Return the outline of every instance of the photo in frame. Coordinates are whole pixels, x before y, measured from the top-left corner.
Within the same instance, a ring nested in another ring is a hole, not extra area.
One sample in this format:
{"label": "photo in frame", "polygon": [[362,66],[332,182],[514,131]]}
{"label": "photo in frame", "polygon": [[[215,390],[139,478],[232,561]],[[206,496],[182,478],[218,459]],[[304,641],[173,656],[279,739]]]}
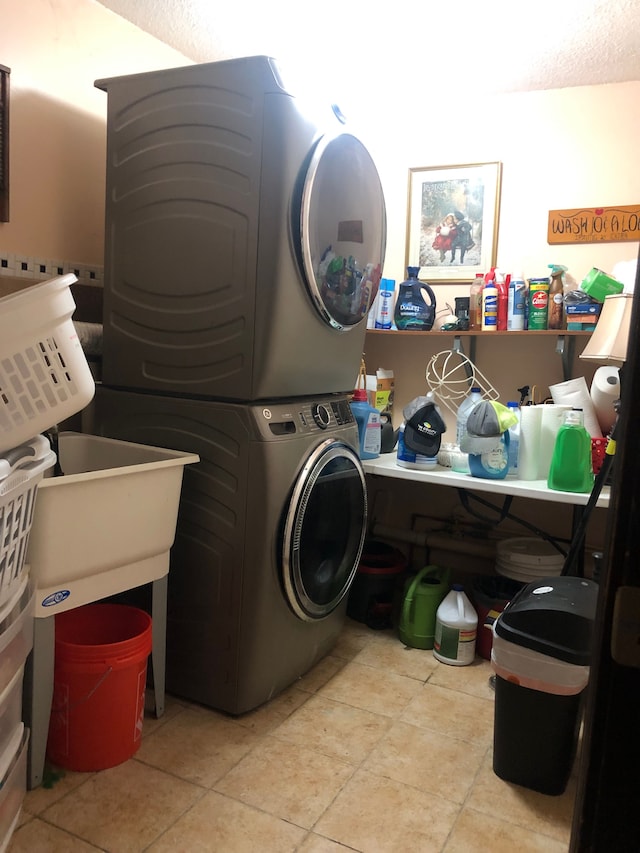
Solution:
{"label": "photo in frame", "polygon": [[501,162],[436,167],[410,168],[409,173],[406,251],[405,266],[420,267],[419,279],[434,283],[469,283],[479,272],[486,273],[496,262],[501,178]]}

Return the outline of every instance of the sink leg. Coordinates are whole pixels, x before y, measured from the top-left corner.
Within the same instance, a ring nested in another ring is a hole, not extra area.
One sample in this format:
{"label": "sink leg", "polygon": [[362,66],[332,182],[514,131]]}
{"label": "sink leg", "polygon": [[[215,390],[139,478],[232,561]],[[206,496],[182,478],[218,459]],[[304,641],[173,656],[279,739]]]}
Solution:
{"label": "sink leg", "polygon": [[152,651],[151,658],[154,693],[154,708],[156,718],[160,718],[164,713],[165,705],[165,677],[166,643],[167,596],[168,584],[168,574],[152,582]]}
{"label": "sink leg", "polygon": [[25,725],[30,728],[27,763],[27,787],[30,791],[42,784],[53,692],[55,643],[55,616],[43,618],[34,618],[34,641],[33,648],[26,661],[23,691],[23,718]]}

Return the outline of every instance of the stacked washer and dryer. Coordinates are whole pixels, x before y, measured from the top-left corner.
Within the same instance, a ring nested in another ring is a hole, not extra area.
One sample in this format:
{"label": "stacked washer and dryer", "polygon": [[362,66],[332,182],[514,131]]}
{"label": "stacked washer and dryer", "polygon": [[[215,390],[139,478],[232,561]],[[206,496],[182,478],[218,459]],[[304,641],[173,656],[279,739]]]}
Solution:
{"label": "stacked washer and dryer", "polygon": [[167,625],[167,689],[174,694],[236,715],[257,707],[294,682],[330,650],[342,629],[347,595],[363,545],[367,512],[365,476],[357,453],[359,435],[348,404],[361,360],[368,312],[381,275],[386,236],[385,204],[378,173],[363,143],[347,129],[339,110],[327,106],[320,118],[305,113],[302,101],[285,85],[276,63],[268,57],[252,57],[96,81],[108,95],[103,374],[85,428],[92,433],[198,453],[202,462],[185,472],[169,581]]}

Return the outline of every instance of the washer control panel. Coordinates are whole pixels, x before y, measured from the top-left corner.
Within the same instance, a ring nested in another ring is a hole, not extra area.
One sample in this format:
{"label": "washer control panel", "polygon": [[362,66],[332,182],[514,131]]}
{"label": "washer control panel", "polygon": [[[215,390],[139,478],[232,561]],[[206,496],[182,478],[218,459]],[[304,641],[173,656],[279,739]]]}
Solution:
{"label": "washer control panel", "polygon": [[350,397],[338,395],[336,397],[320,398],[302,398],[286,402],[276,402],[258,407],[259,418],[272,436],[311,434],[354,424],[355,420],[349,404]]}

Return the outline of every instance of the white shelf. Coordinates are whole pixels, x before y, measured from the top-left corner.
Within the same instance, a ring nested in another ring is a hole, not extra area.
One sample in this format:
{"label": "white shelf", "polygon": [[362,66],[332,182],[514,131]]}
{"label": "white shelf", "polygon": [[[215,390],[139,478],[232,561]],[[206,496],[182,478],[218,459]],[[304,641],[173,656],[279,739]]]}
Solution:
{"label": "white shelf", "polygon": [[[392,478],[471,490],[499,495],[509,495],[531,499],[567,504],[575,506],[585,506],[590,498],[589,493],[578,493],[557,491],[548,488],[545,480],[528,481],[509,478],[502,480],[483,479],[471,475],[454,472],[450,469],[438,466],[432,470],[410,469],[397,465],[395,452],[382,455],[374,460],[363,460],[362,465],[367,474]],[[595,506],[605,508],[609,506],[610,490],[609,486],[604,486]]]}

